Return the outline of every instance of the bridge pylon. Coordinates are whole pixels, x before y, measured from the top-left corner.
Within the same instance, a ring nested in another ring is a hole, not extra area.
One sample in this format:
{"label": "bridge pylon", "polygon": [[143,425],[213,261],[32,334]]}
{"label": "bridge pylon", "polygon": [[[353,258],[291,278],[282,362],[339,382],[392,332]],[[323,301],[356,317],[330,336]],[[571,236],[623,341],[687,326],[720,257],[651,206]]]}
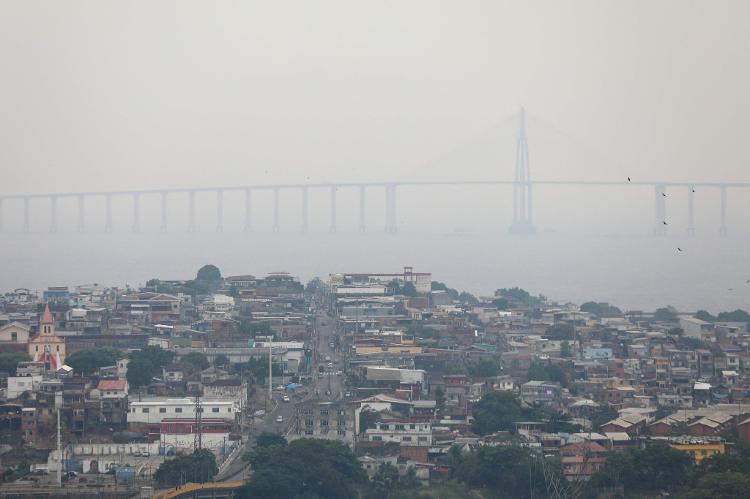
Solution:
{"label": "bridge pylon", "polygon": [[530,177],[529,156],[526,129],[526,121],[525,110],[523,107],[520,113],[519,132],[517,142],[516,158],[515,179],[513,189],[513,198],[514,204],[513,221],[509,229],[510,234],[534,234],[536,229],[533,223],[533,209],[532,186]]}

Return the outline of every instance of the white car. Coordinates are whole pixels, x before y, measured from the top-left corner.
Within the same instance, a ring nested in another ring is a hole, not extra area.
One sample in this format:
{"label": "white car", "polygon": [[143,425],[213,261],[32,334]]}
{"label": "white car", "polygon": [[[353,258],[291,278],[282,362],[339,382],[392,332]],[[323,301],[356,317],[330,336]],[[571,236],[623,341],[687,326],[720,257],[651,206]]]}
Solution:
{"label": "white car", "polygon": [[282,401],[285,402],[290,402],[290,397],[288,395],[285,395],[282,397]]}
{"label": "white car", "polygon": [[276,417],[276,422],[278,423],[282,423],[283,421],[283,416],[280,415]]}

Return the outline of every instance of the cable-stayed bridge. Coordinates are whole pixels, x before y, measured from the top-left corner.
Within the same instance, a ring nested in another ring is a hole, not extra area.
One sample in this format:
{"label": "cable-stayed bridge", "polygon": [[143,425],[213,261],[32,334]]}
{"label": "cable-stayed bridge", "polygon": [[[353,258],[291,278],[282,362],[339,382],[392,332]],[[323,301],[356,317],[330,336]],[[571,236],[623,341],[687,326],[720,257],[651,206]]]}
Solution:
{"label": "cable-stayed bridge", "polygon": [[536,186],[652,187],[654,195],[654,234],[666,234],[666,214],[667,192],[682,188],[687,194],[687,235],[695,234],[694,199],[695,189],[716,189],[719,193],[719,209],[718,232],[724,236],[727,232],[727,198],[729,190],[750,188],[750,182],[630,180],[613,181],[601,180],[533,180],[530,172],[528,139],[526,127],[526,113],[522,109],[518,117],[518,129],[515,147],[515,175],[513,180],[474,179],[434,180],[427,178],[416,180],[264,184],[177,188],[113,190],[51,193],[0,194],[0,232],[7,226],[6,208],[20,204],[20,225],[26,233],[32,230],[32,210],[48,210],[48,231],[58,232],[58,201],[65,199],[77,200],[77,231],[86,232],[90,200],[104,200],[104,232],[113,231],[113,200],[129,199],[132,206],[131,231],[141,232],[141,198],[154,197],[160,199],[159,230],[163,232],[170,230],[169,211],[178,198],[187,197],[187,204],[178,208],[187,210],[187,232],[197,231],[196,211],[199,207],[195,195],[212,192],[216,197],[215,229],[218,233],[224,231],[224,194],[239,192],[244,195],[244,230],[252,230],[254,218],[252,204],[253,194],[265,191],[272,193],[270,214],[273,232],[281,231],[280,212],[280,192],[285,191],[297,191],[300,195],[299,213],[302,231],[307,232],[309,225],[309,191],[327,191],[329,195],[329,229],[333,232],[337,231],[337,193],[344,188],[358,190],[358,230],[368,231],[368,196],[377,195],[384,196],[385,223],[383,229],[388,234],[398,233],[397,201],[399,188],[414,186],[425,188],[444,186],[456,186],[470,188],[474,186],[507,186],[513,188],[513,212],[509,219],[509,232],[516,234],[533,234],[536,230],[534,219],[534,190]]}

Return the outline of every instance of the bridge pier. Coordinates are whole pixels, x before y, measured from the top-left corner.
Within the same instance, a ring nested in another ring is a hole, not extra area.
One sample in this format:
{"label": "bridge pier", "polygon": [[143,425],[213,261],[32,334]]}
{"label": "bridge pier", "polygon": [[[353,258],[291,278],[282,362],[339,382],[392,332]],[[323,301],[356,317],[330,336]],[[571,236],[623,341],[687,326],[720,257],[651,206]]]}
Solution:
{"label": "bridge pier", "polygon": [[223,232],[223,214],[224,194],[223,190],[217,190],[217,219],[216,232],[219,233]]}
{"label": "bridge pier", "polygon": [[161,215],[160,228],[160,232],[164,233],[167,232],[167,192],[161,192]]}
{"label": "bridge pier", "polygon": [[366,188],[363,184],[360,188],[360,199],[359,222],[359,232],[366,232]]}
{"label": "bridge pier", "polygon": [[85,232],[85,197],[82,195],[78,195],[78,211],[77,232]]}
{"label": "bridge pier", "polygon": [[337,212],[337,186],[331,186],[330,191],[330,232],[336,232],[337,228],[336,212]]}
{"label": "bridge pier", "polygon": [[140,230],[140,193],[133,193],[133,222],[132,231],[137,234]]}
{"label": "bridge pier", "polygon": [[662,184],[656,184],[654,187],[655,211],[655,222],[654,231],[655,235],[666,235],[667,231],[667,226],[663,224],[666,220],[666,186]]}
{"label": "bridge pier", "polygon": [[23,229],[26,233],[30,231],[30,198],[27,196],[23,197],[24,209],[23,221],[24,221]]}
{"label": "bridge pier", "polygon": [[53,233],[57,232],[57,196],[50,196],[50,232]]}
{"label": "bridge pier", "polygon": [[396,184],[387,184],[385,188],[385,193],[386,199],[385,203],[386,207],[386,215],[385,232],[389,234],[393,234],[397,233],[396,197]]}
{"label": "bridge pier", "polygon": [[249,233],[252,229],[251,214],[251,189],[245,189],[245,210],[244,231]]}
{"label": "bridge pier", "polygon": [[279,232],[280,228],[279,213],[279,188],[273,188],[273,220],[272,231],[275,233]]}
{"label": "bridge pier", "polygon": [[694,186],[690,185],[692,186],[688,186],[688,219],[687,236],[695,236],[694,211]]}
{"label": "bridge pier", "polygon": [[309,227],[309,218],[308,193],[308,187],[302,187],[301,195],[302,195],[301,203],[302,213],[302,232],[307,234]]}
{"label": "bridge pier", "polygon": [[105,226],[104,228],[105,232],[112,232],[112,194],[105,194]]}
{"label": "bridge pier", "polygon": [[727,191],[726,186],[720,186],[720,224],[719,233],[722,237],[727,235],[726,217]]}
{"label": "bridge pier", "polygon": [[188,194],[188,226],[187,230],[191,233],[195,232],[196,228],[195,215],[195,191],[190,191]]}

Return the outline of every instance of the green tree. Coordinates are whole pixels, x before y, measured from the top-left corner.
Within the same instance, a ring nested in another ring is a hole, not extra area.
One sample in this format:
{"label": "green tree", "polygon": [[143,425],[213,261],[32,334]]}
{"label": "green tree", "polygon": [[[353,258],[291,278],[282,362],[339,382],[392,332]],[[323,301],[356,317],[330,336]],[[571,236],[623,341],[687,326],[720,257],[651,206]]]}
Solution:
{"label": "green tree", "polygon": [[603,405],[600,405],[594,408],[591,415],[591,421],[592,427],[596,430],[600,430],[601,426],[612,420],[617,418],[619,415],[618,411],[607,404]]}
{"label": "green tree", "polygon": [[255,321],[247,319],[241,319],[238,330],[241,334],[248,335],[254,337],[259,335],[264,336],[273,335],[274,333],[271,325],[267,322]]}
{"label": "green tree", "polygon": [[574,340],[574,328],[571,324],[565,323],[556,323],[545,330],[544,336],[551,340]]}
{"label": "green tree", "polygon": [[718,322],[750,322],[750,314],[744,310],[738,309],[731,312],[722,312],[718,314],[717,319]]}
{"label": "green tree", "polygon": [[190,482],[195,483],[201,483],[210,482],[218,471],[214,453],[206,449],[197,449],[193,454],[185,456],[179,456],[173,459],[164,461],[159,467],[154,475],[154,479],[162,486],[176,486],[181,484]]}
{"label": "green tree", "polygon": [[449,287],[443,283],[438,281],[433,281],[431,284],[431,290],[436,291],[444,291],[454,300],[458,300],[459,296],[459,292],[454,289]]}
{"label": "green tree", "polygon": [[409,282],[407,282],[403,285],[402,290],[402,294],[408,297],[414,297],[418,295],[416,288],[413,283]]}
{"label": "green tree", "polygon": [[121,357],[121,352],[116,349],[105,347],[103,348],[98,348],[82,350],[78,351],[66,356],[65,363],[71,367],[77,372],[89,375],[93,373],[98,369],[102,367],[115,365],[117,360]]}
{"label": "green tree", "polygon": [[695,318],[706,322],[710,322],[712,323],[716,321],[716,317],[715,317],[711,314],[705,310],[698,310],[694,315]]}
{"label": "green tree", "polygon": [[312,439],[298,439],[284,446],[276,445],[265,448],[257,448],[244,457],[254,469],[253,478],[244,485],[240,491],[240,497],[256,499],[275,499],[279,498],[302,499],[346,499],[357,497],[356,487],[366,483],[366,476],[356,457],[347,446],[336,441]]}
{"label": "green tree", "polygon": [[370,489],[366,495],[367,498],[378,499],[397,499],[409,497],[410,498],[415,497],[415,492],[421,485],[416,476],[414,468],[410,468],[405,475],[400,475],[398,468],[389,463],[382,463],[372,478]]}
{"label": "green tree", "polygon": [[230,358],[223,354],[220,354],[214,357],[214,366],[218,368],[225,368],[229,366],[230,364]]}
{"label": "green tree", "polygon": [[437,386],[435,390],[435,394],[436,408],[439,410],[443,410],[445,406],[445,389],[441,386]]}
{"label": "green tree", "polygon": [[490,359],[482,359],[475,362],[470,362],[467,366],[469,374],[474,377],[490,377],[498,375],[500,370],[500,366],[498,362]]}
{"label": "green tree", "polygon": [[605,302],[596,302],[590,301],[584,303],[580,306],[580,310],[599,317],[603,317],[618,316],[622,315],[622,310]]}
{"label": "green tree", "polygon": [[479,302],[479,300],[472,294],[468,292],[464,291],[459,294],[458,300],[463,303],[469,305],[473,305]]}
{"label": "green tree", "polygon": [[0,371],[7,372],[11,376],[15,376],[18,363],[27,361],[31,360],[26,352],[0,352]]}
{"label": "green tree", "polygon": [[[571,376],[569,376],[565,369],[556,364],[553,364],[537,361],[532,363],[527,373],[527,376],[529,380],[558,382],[562,387],[567,387]],[[572,372],[572,367],[567,363],[568,370]]]}
{"label": "green tree", "polygon": [[496,298],[492,300],[492,304],[499,310],[507,310],[510,306],[510,305],[509,301],[505,298]]}
{"label": "green tree", "polygon": [[375,428],[376,423],[378,416],[378,412],[369,408],[365,408],[359,412],[359,433],[364,434],[368,428]]}
{"label": "green tree", "polygon": [[518,399],[514,394],[509,392],[498,391],[496,392],[491,392],[482,397],[474,406],[473,410],[474,420],[471,426],[472,431],[480,435],[484,435],[501,430],[514,430],[513,423],[521,420],[522,414],[521,405]]}
{"label": "green tree", "polygon": [[282,446],[287,445],[287,441],[285,437],[279,434],[270,432],[262,432],[256,439],[256,445],[259,447],[270,447],[276,445],[280,445]]}
{"label": "green tree", "polygon": [[655,311],[654,316],[654,320],[662,322],[671,322],[677,320],[677,313],[673,307],[662,307],[664,308],[659,308]]}
{"label": "green tree", "polygon": [[152,362],[147,357],[136,357],[129,360],[126,378],[131,388],[136,388],[149,385],[157,372]]}
{"label": "green tree", "polygon": [[561,343],[561,347],[560,356],[563,358],[568,358],[572,357],[572,350],[570,346],[570,343],[566,340]]}
{"label": "green tree", "polygon": [[182,364],[186,365],[189,373],[192,373],[201,370],[207,369],[210,365],[210,364],[207,358],[203,353],[199,352],[191,352],[180,358]]}
{"label": "green tree", "polygon": [[220,270],[214,265],[209,264],[205,265],[198,270],[195,281],[211,282],[220,281],[222,278]]}
{"label": "green tree", "polygon": [[734,499],[750,497],[750,476],[744,473],[734,472],[724,472],[720,473],[710,474],[700,478],[695,486],[685,494],[685,499]]}
{"label": "green tree", "polygon": [[175,353],[156,346],[148,346],[138,351],[131,352],[129,355],[129,362],[126,377],[131,387],[135,388],[148,385],[154,377],[161,376],[161,369],[172,361]]}
{"label": "green tree", "polygon": [[473,488],[488,489],[493,492],[499,497],[525,498],[530,496],[534,491],[536,496],[542,496],[546,490],[544,478],[541,464],[535,464],[531,460],[544,458],[540,456],[534,458],[528,449],[517,446],[483,446],[472,452],[461,461],[456,470],[455,476],[460,481]]}

